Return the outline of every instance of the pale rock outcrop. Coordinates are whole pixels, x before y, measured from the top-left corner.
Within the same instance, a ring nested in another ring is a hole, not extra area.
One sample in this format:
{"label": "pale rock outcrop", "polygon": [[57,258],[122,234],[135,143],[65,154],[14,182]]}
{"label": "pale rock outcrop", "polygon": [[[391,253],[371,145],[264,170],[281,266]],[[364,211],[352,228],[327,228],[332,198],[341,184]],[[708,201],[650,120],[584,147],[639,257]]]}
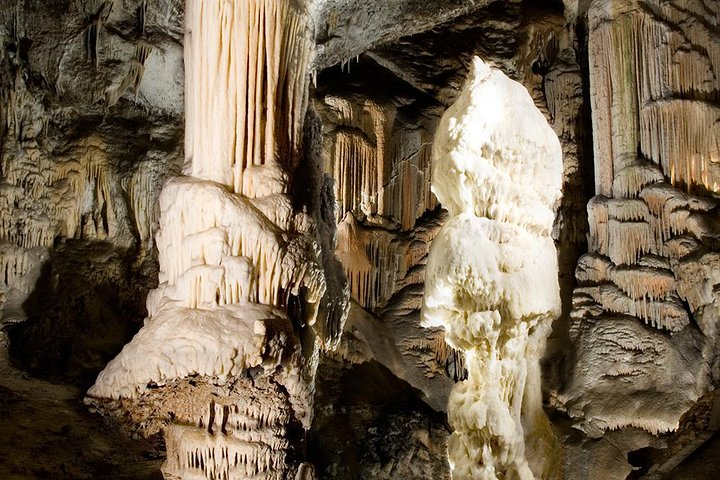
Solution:
{"label": "pale rock outcrop", "polygon": [[457,102],[443,115],[434,144],[436,163],[432,186],[440,202],[448,209],[450,217],[432,243],[428,264],[422,314],[423,325],[444,327],[447,343],[464,352],[468,379],[457,384],[450,397],[449,420],[454,429],[448,450],[453,478],[554,478],[560,473],[557,444],[541,405],[538,364],[552,320],[560,314],[557,259],[551,232],[562,179],[562,155],[560,142],[523,87],[476,58],[469,78]]}

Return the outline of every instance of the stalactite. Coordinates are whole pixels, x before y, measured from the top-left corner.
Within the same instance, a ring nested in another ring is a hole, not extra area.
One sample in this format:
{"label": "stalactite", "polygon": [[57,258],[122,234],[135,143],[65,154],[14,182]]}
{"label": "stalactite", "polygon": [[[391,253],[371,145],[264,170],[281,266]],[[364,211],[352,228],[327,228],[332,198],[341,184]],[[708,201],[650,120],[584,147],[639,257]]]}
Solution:
{"label": "stalactite", "polygon": [[388,148],[386,139],[392,126],[395,114],[393,106],[382,106],[370,100],[365,100],[355,107],[345,98],[327,96],[324,103],[337,115],[338,126],[330,135],[332,146],[326,161],[326,170],[332,173],[335,183],[335,196],[339,206],[336,212],[336,221],[340,222],[347,212],[367,216],[383,215],[384,201],[383,187],[387,183],[388,167]]}
{"label": "stalactite", "polygon": [[4,152],[6,137],[8,134],[10,124],[7,112],[9,105],[9,95],[5,88],[0,85],[0,177],[5,176],[5,165]]}
{"label": "stalactite", "polygon": [[444,332],[441,331],[436,338],[434,346],[435,354],[435,360],[455,382],[461,381],[467,379],[467,371],[465,363],[465,355],[462,350],[451,347],[446,341]]}
{"label": "stalactite", "polygon": [[[608,282],[617,280],[618,284],[606,283],[590,287],[580,287],[576,292],[585,294],[600,306],[607,312],[634,317],[655,328],[672,332],[681,332],[690,322],[690,318],[674,290],[670,291],[666,289],[674,286],[674,277],[662,277],[649,285],[638,285],[638,279],[642,275],[635,272],[635,276],[631,278],[620,276],[628,273],[628,269],[614,270]],[[644,281],[649,276],[658,274],[650,270],[646,270]]]}
{"label": "stalactite", "polygon": [[436,198],[431,191],[432,165],[432,144],[429,132],[423,130],[420,136],[418,149],[405,156],[402,147],[404,143],[409,143],[407,138],[401,137],[395,137],[394,147],[391,153],[391,161],[392,167],[390,176],[385,182],[385,214],[398,222],[403,230],[409,230],[413,228],[417,220],[426,212],[435,208],[437,204]]}
{"label": "stalactite", "polygon": [[0,284],[6,288],[14,287],[18,286],[22,277],[27,274],[33,263],[29,260],[29,253],[24,249],[21,250],[4,245],[0,245]]}
{"label": "stalactite", "polygon": [[140,26],[140,30],[141,34],[145,34],[147,22],[147,11],[148,9],[147,0],[142,0],[138,8],[138,22]]}
{"label": "stalactite", "polygon": [[646,186],[663,182],[665,178],[655,165],[650,165],[644,162],[639,162],[638,164],[630,165],[616,172],[612,185],[612,192],[614,197],[619,198],[636,198],[638,195]]}
{"label": "stalactite", "polygon": [[398,236],[397,233],[378,228],[367,228],[357,222],[353,216],[348,214],[338,227],[338,240],[336,254],[341,261],[347,275],[351,298],[368,311],[377,311],[385,307],[395,292],[403,287],[403,282],[411,282],[421,275],[421,271],[410,272],[413,268],[422,263],[427,253],[427,246],[437,230],[415,230],[414,236]]}
{"label": "stalactite", "polygon": [[198,433],[195,429],[174,425],[168,429],[167,441],[173,454],[163,468],[165,475],[179,475],[186,476],[190,473],[209,480],[242,480],[250,477],[266,480],[286,480],[289,474],[285,458],[291,453],[285,449],[255,441],[244,441],[228,436],[217,436],[210,433]]}
{"label": "stalactite", "polygon": [[373,215],[377,213],[378,188],[377,177],[376,147],[369,145],[362,137],[340,132],[335,136],[335,151],[333,156],[334,162],[333,175],[336,180],[336,197],[340,205],[336,215],[342,216],[346,212],[352,212],[359,211],[366,215]]}
{"label": "stalactite", "polygon": [[85,33],[86,52],[88,60],[96,67],[98,66],[98,54],[100,33],[103,27],[104,22],[106,22],[112,11],[114,4],[113,0],[103,0],[99,5],[96,11],[92,14],[86,16],[87,25]]}
{"label": "stalactite", "polygon": [[186,72],[186,154],[192,165],[189,173],[196,177],[219,182],[248,197],[262,196],[269,187],[273,192],[284,191],[285,185],[264,185],[263,175],[277,176],[279,170],[295,167],[300,137],[300,127],[307,107],[308,69],[311,41],[305,15],[290,2],[270,0],[254,0],[229,4],[219,0],[205,0],[187,3],[186,65],[193,65]]}
{"label": "stalactite", "polygon": [[398,225],[402,230],[410,230],[424,213],[436,207],[437,202],[430,188],[432,169],[431,159],[432,155],[431,141],[434,125],[425,128],[409,130],[396,122],[397,108],[390,104],[382,104],[367,98],[350,100],[342,97],[327,95],[319,108],[324,109],[329,120],[333,125],[327,136],[325,151],[325,169],[332,174],[335,181],[335,196],[338,203],[335,219],[339,224],[349,211],[366,223]]}
{"label": "stalactite", "polygon": [[108,107],[115,105],[129,89],[132,89],[136,95],[144,74],[145,64],[152,51],[152,46],[144,42],[140,42],[136,47],[134,56],[130,61],[130,66],[128,71],[121,81],[119,85],[108,90],[106,94],[106,103]]}
{"label": "stalactite", "polygon": [[160,184],[161,173],[156,168],[154,162],[148,161],[139,164],[129,181],[127,189],[136,229],[139,235],[142,247],[148,249],[152,247],[154,228],[158,221],[154,207],[157,202],[158,196],[154,191],[154,186]]}
{"label": "stalactite", "polygon": [[644,253],[649,253],[658,251],[654,242],[654,236],[649,224],[645,222],[622,222],[611,218],[608,223],[608,229],[609,233],[608,242],[608,255],[613,262],[618,265],[622,265],[635,264]]}
{"label": "stalactite", "polygon": [[634,300],[644,299],[657,300],[665,298],[672,292],[676,291],[675,277],[671,271],[652,268],[629,269],[623,268],[613,269],[610,279]]}
{"label": "stalactite", "polygon": [[[637,144],[644,156],[661,166],[663,172],[671,181],[689,187],[701,185],[713,192],[718,186],[720,152],[716,133],[708,132],[707,128],[716,129],[714,119],[718,116],[717,93],[720,88],[720,79],[712,73],[720,68],[720,47],[712,38],[713,34],[698,22],[684,22],[685,12],[673,2],[665,2],[653,10],[635,8],[607,23],[605,10],[599,7],[590,14],[593,33],[590,41],[591,57],[596,59],[591,77],[593,85],[596,146],[599,176],[598,193],[610,195],[609,186],[616,174],[637,161]],[[621,128],[611,127],[609,109],[623,119]],[[687,41],[694,45],[707,45],[706,54],[687,48]],[[616,55],[603,55],[603,52],[623,52]],[[612,106],[607,101],[611,98],[619,98]],[[682,30],[672,27],[682,23]]]}
{"label": "stalactite", "polygon": [[[713,192],[720,192],[720,128],[716,121],[720,113],[720,107],[704,102],[684,100],[661,100],[644,106],[641,112],[642,128],[640,136],[642,151],[659,163],[673,185],[678,184],[688,189],[696,185],[700,185]],[[677,141],[668,141],[668,139],[677,139]]]}

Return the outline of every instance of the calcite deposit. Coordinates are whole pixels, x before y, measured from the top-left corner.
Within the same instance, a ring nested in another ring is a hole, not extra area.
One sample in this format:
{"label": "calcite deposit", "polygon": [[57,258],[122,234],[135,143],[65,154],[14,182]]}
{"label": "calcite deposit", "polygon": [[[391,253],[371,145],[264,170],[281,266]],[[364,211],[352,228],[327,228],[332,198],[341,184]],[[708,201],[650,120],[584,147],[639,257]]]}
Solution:
{"label": "calcite deposit", "polygon": [[[298,438],[292,438],[294,423],[307,430],[311,424],[315,372],[319,347],[334,340],[327,338],[318,339],[313,327],[326,284],[318,247],[313,238],[314,220],[306,213],[293,211],[286,177],[299,162],[300,126],[307,107],[309,40],[307,14],[301,5],[265,0],[257,2],[188,2],[186,13],[186,153],[185,175],[168,180],[160,197],[160,224],[156,239],[160,269],[159,288],[149,293],[145,325],[119,355],[107,365],[88,392],[87,402],[100,410],[139,417],[135,421],[162,424],[168,456],[162,472],[169,478],[248,478],[285,479],[301,470]],[[158,411],[135,413],[149,394],[165,407]],[[172,385],[192,377],[200,388],[180,391]],[[204,402],[198,401],[199,390],[213,390]]]}
{"label": "calcite deposit", "polygon": [[588,13],[590,70],[597,196],[588,203],[590,253],[579,260],[576,277],[579,284],[573,295],[571,339],[575,346],[568,386],[562,397],[569,411],[592,436],[605,430],[633,426],[655,433],[676,430],[681,415],[718,380],[715,368],[716,348],[715,295],[709,291],[715,283],[711,267],[718,230],[713,217],[717,209],[715,171],[718,155],[714,121],[703,120],[704,116],[717,117],[716,92],[720,84],[714,72],[718,67],[718,44],[710,39],[705,15],[718,16],[717,6],[696,2],[655,2],[650,9],[637,2],[594,2]]}
{"label": "calcite deposit", "polygon": [[556,478],[559,474],[558,447],[542,410],[538,377],[539,361],[552,320],[560,314],[557,256],[550,234],[562,178],[561,146],[556,136],[523,87],[475,57],[472,72],[459,98],[442,117],[434,145],[436,168],[432,184],[439,201],[447,207],[450,217],[430,246],[422,320],[425,325],[444,327],[447,342],[464,353],[468,379],[456,385],[450,397],[448,413],[454,432],[448,448],[452,477],[494,480],[500,478]]}

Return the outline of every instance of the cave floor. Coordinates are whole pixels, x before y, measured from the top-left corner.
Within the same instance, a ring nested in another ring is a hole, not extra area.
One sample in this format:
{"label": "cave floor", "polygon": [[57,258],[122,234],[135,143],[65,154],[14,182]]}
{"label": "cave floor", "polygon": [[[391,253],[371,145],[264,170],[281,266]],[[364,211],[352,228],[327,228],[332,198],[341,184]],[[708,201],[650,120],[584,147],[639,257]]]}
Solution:
{"label": "cave floor", "polygon": [[56,384],[30,377],[9,365],[6,358],[0,358],[0,480],[27,479],[136,479],[141,480],[162,479],[160,472],[163,453],[161,443],[142,439],[131,439],[116,426],[107,423],[98,415],[91,414],[82,403],[83,390],[75,386]]}

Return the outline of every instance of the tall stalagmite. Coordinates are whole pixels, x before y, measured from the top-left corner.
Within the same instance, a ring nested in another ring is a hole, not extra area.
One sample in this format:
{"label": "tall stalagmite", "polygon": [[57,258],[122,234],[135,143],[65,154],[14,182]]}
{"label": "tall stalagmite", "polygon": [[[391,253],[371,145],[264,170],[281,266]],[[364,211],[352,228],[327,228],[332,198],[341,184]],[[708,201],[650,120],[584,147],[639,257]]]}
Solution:
{"label": "tall stalagmite", "polygon": [[297,166],[308,93],[308,62],[313,51],[307,13],[299,2],[280,0],[188,0],[186,18],[186,175],[168,181],[160,197],[160,228],[156,236],[160,266],[160,286],[149,295],[146,325],[98,377],[86,400],[103,411],[128,415],[145,435],[163,429],[168,453],[163,470],[167,478],[237,479],[244,478],[286,479],[297,475],[304,479],[311,468],[299,464],[302,458],[302,431],[310,426],[318,347],[335,341],[313,330],[326,287],[312,216],[295,209],[289,196],[289,173]]}
{"label": "tall stalagmite", "polygon": [[464,352],[468,379],[455,385],[447,412],[454,431],[448,450],[453,479],[558,478],[560,465],[558,446],[541,406],[539,363],[552,320],[560,314],[557,257],[551,233],[562,180],[562,156],[560,142],[524,87],[475,57],[473,70],[457,102],[443,115],[434,144],[436,163],[432,189],[451,215],[431,245],[422,316],[425,326],[443,326],[448,344]]}

